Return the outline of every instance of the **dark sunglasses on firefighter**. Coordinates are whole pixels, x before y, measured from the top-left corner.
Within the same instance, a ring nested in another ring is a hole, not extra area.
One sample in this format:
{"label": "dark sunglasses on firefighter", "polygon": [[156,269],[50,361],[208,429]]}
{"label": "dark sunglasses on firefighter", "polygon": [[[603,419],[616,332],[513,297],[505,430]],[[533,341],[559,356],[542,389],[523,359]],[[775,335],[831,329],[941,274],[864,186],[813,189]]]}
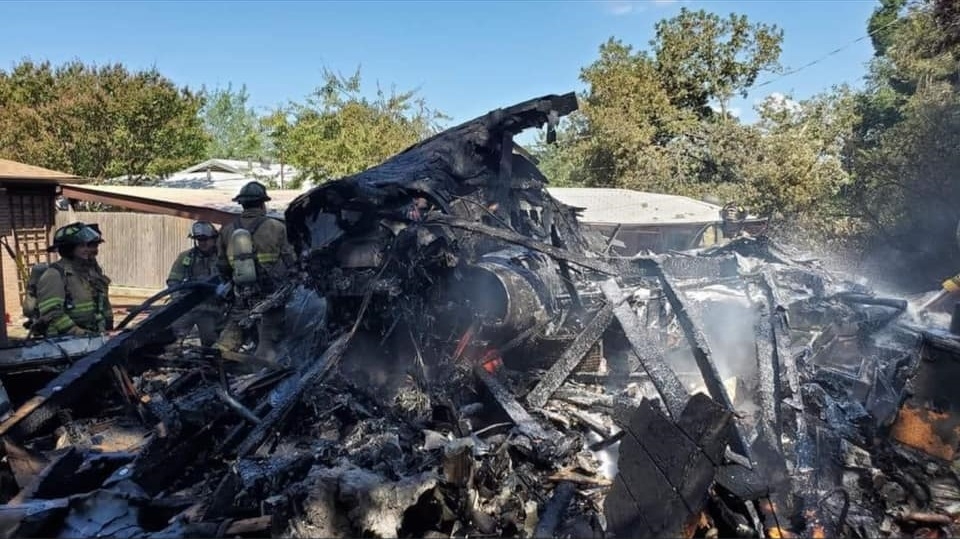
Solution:
{"label": "dark sunglasses on firefighter", "polygon": [[216,238],[213,236],[195,236],[194,239],[199,242],[214,240]]}

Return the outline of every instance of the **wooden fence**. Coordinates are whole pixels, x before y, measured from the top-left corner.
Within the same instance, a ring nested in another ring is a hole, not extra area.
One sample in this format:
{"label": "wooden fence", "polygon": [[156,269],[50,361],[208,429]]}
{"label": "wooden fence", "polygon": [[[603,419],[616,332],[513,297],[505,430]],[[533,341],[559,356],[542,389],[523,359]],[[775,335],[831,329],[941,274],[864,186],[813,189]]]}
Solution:
{"label": "wooden fence", "polygon": [[149,295],[164,288],[166,279],[172,264],[179,253],[193,245],[188,236],[193,220],[173,216],[126,212],[82,212],[69,210],[58,212],[55,218],[56,228],[76,221],[98,223],[106,241],[100,248],[98,259],[105,272],[112,279],[111,296],[115,292],[135,297]]}

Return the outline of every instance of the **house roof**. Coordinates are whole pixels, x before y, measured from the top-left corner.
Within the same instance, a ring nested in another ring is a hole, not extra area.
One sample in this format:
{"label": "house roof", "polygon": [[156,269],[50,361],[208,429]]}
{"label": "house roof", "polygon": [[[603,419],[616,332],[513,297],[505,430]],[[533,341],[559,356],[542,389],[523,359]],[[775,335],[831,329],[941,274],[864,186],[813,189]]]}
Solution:
{"label": "house roof", "polygon": [[297,169],[288,164],[272,163],[262,163],[257,160],[249,160],[209,159],[172,174],[160,182],[163,187],[204,189],[208,188],[239,189],[244,184],[252,180],[263,179],[279,180],[282,172],[284,180],[292,180],[297,174]]}
{"label": "house roof", "polygon": [[579,220],[588,223],[639,225],[670,224],[704,224],[719,221],[721,207],[713,204],[682,196],[643,192],[626,189],[612,188],[561,188],[549,187],[548,192],[555,198],[567,205],[583,209]]}
{"label": "house roof", "polygon": [[56,182],[69,181],[75,183],[79,183],[85,180],[77,176],[49,169],[5,159],[0,159],[0,179],[17,180],[26,180],[46,182]]}
{"label": "house roof", "polygon": [[[241,160],[213,158],[202,162],[179,171],[178,173],[183,173],[204,172],[209,169],[213,171],[217,171],[228,172],[236,174],[251,173],[257,175],[268,175],[279,174],[280,167],[280,163],[262,163],[258,160]],[[287,171],[296,170],[288,164],[283,165]]]}
{"label": "house roof", "polygon": [[[200,189],[138,186],[74,185],[63,185],[63,196],[70,199],[98,202],[144,212],[171,215],[188,218],[209,220],[218,223],[228,222],[243,210],[239,205],[231,200],[237,193],[238,189]],[[284,208],[296,197],[303,193],[299,190],[270,190],[268,194],[272,198],[267,203],[268,214],[282,218]]]}

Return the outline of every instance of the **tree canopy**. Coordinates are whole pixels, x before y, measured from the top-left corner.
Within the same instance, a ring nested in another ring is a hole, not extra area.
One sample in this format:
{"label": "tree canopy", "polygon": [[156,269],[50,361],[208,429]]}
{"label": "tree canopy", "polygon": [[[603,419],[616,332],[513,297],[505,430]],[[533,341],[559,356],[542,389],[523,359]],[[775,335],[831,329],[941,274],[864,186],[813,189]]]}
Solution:
{"label": "tree canopy", "polygon": [[755,24],[738,15],[723,18],[713,14],[683,10],[677,17],[656,23],[656,36],[647,50],[636,50],[613,37],[601,46],[596,60],[581,72],[587,86],[580,115],[566,123],[555,146],[537,145],[542,168],[560,184],[609,186],[738,200],[756,214],[771,217],[782,232],[793,231],[819,247],[854,249],[860,253],[882,253],[890,276],[897,273],[930,283],[956,272],[960,262],[955,233],[960,213],[960,186],[954,174],[960,167],[960,101],[956,92],[960,79],[960,10],[952,0],[881,0],[865,26],[876,53],[868,67],[863,91],[840,87],[800,101],[781,95],[771,95],[755,109],[760,120],[748,125],[736,120],[724,104],[726,99],[749,89],[764,71],[776,71],[782,33],[774,26]]}
{"label": "tree canopy", "polygon": [[264,157],[267,152],[265,136],[258,113],[248,105],[249,97],[245,84],[235,91],[232,84],[223,89],[216,89],[205,96],[205,105],[200,111],[204,127],[210,137],[206,150],[207,158],[246,159]]}
{"label": "tree canopy", "polygon": [[26,59],[9,71],[0,71],[0,156],[96,179],[104,179],[124,175],[141,178],[172,172],[203,157],[208,138],[198,115],[202,102],[202,97],[186,88],[180,88],[155,70],[132,72],[119,64],[98,67],[74,61],[55,67],[48,62],[36,63]]}
{"label": "tree canopy", "polygon": [[283,149],[287,161],[301,170],[299,180],[308,179],[317,183],[358,172],[377,164],[436,132],[439,122],[446,119],[444,115],[427,107],[425,101],[417,96],[415,91],[397,92],[393,89],[388,93],[378,86],[372,99],[365,97],[361,90],[361,76],[359,69],[348,78],[324,69],[323,82],[303,103],[293,103],[284,111],[275,111],[268,119],[274,144]]}

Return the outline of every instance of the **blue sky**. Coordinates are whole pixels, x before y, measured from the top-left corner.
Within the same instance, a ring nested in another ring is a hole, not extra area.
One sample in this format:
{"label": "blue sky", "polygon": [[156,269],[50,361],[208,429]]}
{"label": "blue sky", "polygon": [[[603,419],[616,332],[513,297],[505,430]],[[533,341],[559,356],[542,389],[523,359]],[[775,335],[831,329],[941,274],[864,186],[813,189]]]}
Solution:
{"label": "blue sky", "polygon": [[[725,15],[733,11],[747,15],[751,20],[777,24],[786,32],[781,60],[785,68],[796,68],[845,47],[815,65],[754,90],[748,98],[732,104],[749,121],[753,103],[774,92],[805,98],[842,82],[859,85],[872,52],[869,39],[850,44],[865,35],[867,20],[876,0],[721,0],[457,1],[256,2],[252,1],[133,1],[87,2],[73,1],[0,2],[0,19],[6,22],[0,42],[0,69],[8,69],[24,57],[58,63],[74,59],[96,63],[121,62],[134,69],[154,66],[177,83],[191,87],[246,84],[254,106],[263,108],[302,98],[319,84],[322,67],[349,74],[360,65],[366,90],[372,91],[376,82],[403,90],[417,88],[430,105],[452,116],[453,124],[534,96],[583,89],[578,77],[580,68],[596,58],[598,46],[612,35],[641,48],[647,46],[657,20],[675,15],[682,7],[707,9]],[[777,76],[764,75],[761,82]]]}

